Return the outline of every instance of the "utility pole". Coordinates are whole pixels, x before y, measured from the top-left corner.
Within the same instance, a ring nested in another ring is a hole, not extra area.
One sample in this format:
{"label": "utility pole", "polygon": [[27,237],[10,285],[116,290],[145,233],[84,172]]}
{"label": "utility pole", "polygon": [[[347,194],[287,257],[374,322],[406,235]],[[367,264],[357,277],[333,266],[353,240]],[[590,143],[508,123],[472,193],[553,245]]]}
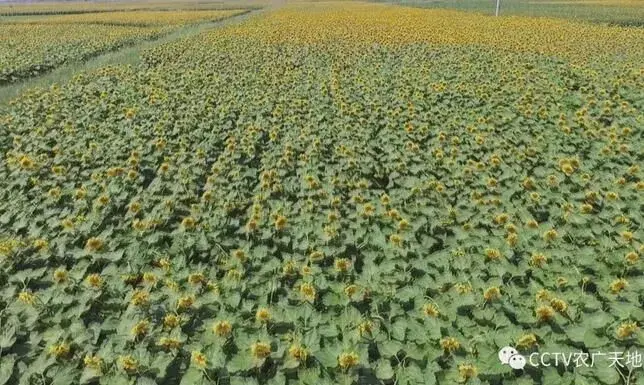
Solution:
{"label": "utility pole", "polygon": [[495,16],[497,16],[498,18],[500,11],[500,0],[496,0],[496,7]]}

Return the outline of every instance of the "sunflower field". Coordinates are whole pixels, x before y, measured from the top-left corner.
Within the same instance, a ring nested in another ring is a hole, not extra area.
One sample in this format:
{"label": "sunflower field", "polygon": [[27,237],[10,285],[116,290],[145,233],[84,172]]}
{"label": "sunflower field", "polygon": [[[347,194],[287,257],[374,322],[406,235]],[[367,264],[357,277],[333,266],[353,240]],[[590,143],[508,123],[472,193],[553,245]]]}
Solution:
{"label": "sunflower field", "polygon": [[34,24],[88,24],[111,25],[146,26],[173,25],[181,25],[218,20],[239,14],[245,11],[240,10],[182,10],[166,11],[150,10],[148,11],[135,11],[103,12],[79,14],[72,14],[38,17],[34,17],[20,20],[19,23]]}
{"label": "sunflower field", "polygon": [[[0,16],[31,16],[54,15],[83,14],[109,12],[138,11],[153,10],[157,11],[216,10],[239,9],[259,9],[268,4],[266,0],[152,0],[122,1],[118,0],[101,2],[77,1],[46,1],[20,2],[15,1],[0,3]],[[607,1],[638,1],[636,0],[603,0]]]}
{"label": "sunflower field", "polygon": [[0,20],[0,85],[11,83],[39,75],[66,63],[79,62],[106,52],[139,42],[156,38],[187,24],[219,20],[246,12],[242,10],[210,10],[208,11],[150,11],[108,12],[26,18],[15,20],[11,18]]}
{"label": "sunflower field", "polygon": [[644,383],[644,372],[631,361],[616,365],[599,358],[591,368],[561,363],[515,370],[498,362],[498,349],[510,345],[526,356],[536,352],[643,352],[643,222],[644,29],[521,17],[493,18],[477,14],[372,4],[335,2],[284,6],[245,21],[149,49],[138,66],[114,66],[79,75],[64,85],[26,92],[0,111],[0,307],[0,384],[318,384],[478,384],[607,385]]}
{"label": "sunflower field", "polygon": [[104,52],[116,49],[125,45],[159,36],[170,29],[166,27],[121,27],[84,24],[64,24],[58,25],[36,24],[37,25],[0,23],[0,85],[11,83],[47,72],[65,63],[84,60]]}

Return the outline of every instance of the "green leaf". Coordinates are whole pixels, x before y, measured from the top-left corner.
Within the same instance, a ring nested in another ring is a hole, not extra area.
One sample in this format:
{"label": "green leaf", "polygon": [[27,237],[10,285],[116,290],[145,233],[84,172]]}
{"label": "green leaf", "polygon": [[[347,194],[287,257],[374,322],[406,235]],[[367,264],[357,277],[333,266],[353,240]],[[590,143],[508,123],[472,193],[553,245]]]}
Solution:
{"label": "green leaf", "polygon": [[574,379],[575,379],[575,375],[568,372],[564,372],[561,376],[556,369],[552,367],[543,368],[542,372],[543,374],[543,378],[542,382],[545,384],[560,385],[573,385]]}
{"label": "green leaf", "polygon": [[0,358],[0,385],[4,385],[7,384],[12,375],[16,356],[12,354]]}
{"label": "green leaf", "polygon": [[338,357],[339,353],[338,349],[332,348],[325,348],[315,353],[316,359],[325,367],[330,368],[334,368],[338,366]]}
{"label": "green leaf", "polygon": [[293,369],[299,367],[300,363],[299,360],[295,359],[289,357],[284,361],[283,366],[286,369]]}
{"label": "green leaf", "polygon": [[377,378],[383,380],[388,380],[394,377],[394,372],[389,360],[379,360],[376,366],[375,373]]}
{"label": "green leaf", "polygon": [[481,374],[488,375],[493,375],[495,376],[508,374],[512,372],[512,368],[508,365],[505,365],[500,362],[496,354],[488,354],[481,356],[477,362],[477,366]]}
{"label": "green leaf", "polygon": [[156,381],[153,379],[149,377],[139,377],[137,380],[136,385],[157,385]]}
{"label": "green leaf", "polygon": [[403,344],[397,341],[389,340],[384,341],[378,345],[381,355],[386,358],[390,358],[394,356],[403,349]]}
{"label": "green leaf", "polygon": [[257,379],[253,378],[243,377],[234,376],[230,378],[230,385],[258,385],[258,383]]}
{"label": "green leaf", "polygon": [[269,385],[286,385],[287,381],[286,377],[283,373],[279,372],[271,379],[266,383]]}
{"label": "green leaf", "polygon": [[425,385],[433,385],[437,384],[436,375],[436,374],[440,372],[441,369],[439,365],[435,362],[430,362],[425,369],[423,375],[424,382],[422,383]]}
{"label": "green leaf", "polygon": [[78,376],[79,372],[76,368],[66,367],[55,367],[48,373],[52,378],[51,385],[68,385],[74,382]]}
{"label": "green leaf", "polygon": [[189,367],[184,374],[181,379],[180,385],[198,385],[205,384],[203,372],[193,367]]}
{"label": "green leaf", "polygon": [[254,366],[254,361],[252,357],[246,352],[239,353],[241,354],[236,354],[229,362],[226,367],[227,367],[228,371],[232,373],[236,373],[246,371],[252,369]]}
{"label": "green leaf", "polygon": [[612,385],[616,384],[621,383],[621,378],[615,367],[609,367],[610,361],[606,359],[600,359],[596,360],[595,361],[596,366],[592,368],[592,372],[597,379],[603,384]]}
{"label": "green leaf", "polygon": [[405,322],[401,320],[400,320],[398,321],[397,321],[392,325],[391,332],[393,338],[399,341],[405,341],[405,333],[407,328]]}
{"label": "green leaf", "polygon": [[[100,384],[103,385],[132,385],[132,381],[130,381],[130,379],[127,375],[120,373],[119,374],[111,375],[104,376],[100,377]],[[188,385],[186,384],[181,384],[184,385]]]}
{"label": "green leaf", "polygon": [[88,368],[84,368],[83,372],[81,373],[80,380],[79,379],[80,384],[85,384],[99,377],[99,373],[93,370]]}
{"label": "green leaf", "polygon": [[0,337],[0,349],[6,349],[12,347],[16,340],[15,332],[15,328],[14,326],[10,326],[5,329]]}

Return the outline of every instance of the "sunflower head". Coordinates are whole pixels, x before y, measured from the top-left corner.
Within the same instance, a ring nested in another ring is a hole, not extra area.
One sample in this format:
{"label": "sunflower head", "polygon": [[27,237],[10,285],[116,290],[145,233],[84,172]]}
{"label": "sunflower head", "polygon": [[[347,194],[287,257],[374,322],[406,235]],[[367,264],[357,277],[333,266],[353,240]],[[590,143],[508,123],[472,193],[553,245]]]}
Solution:
{"label": "sunflower head", "polygon": [[93,252],[99,251],[103,248],[104,244],[104,242],[101,238],[95,237],[91,237],[93,238],[89,238],[86,242],[86,250]]}
{"label": "sunflower head", "polygon": [[451,353],[456,351],[460,349],[461,346],[459,341],[456,338],[452,337],[448,337],[441,339],[440,344],[441,348],[447,353]]}
{"label": "sunflower head", "polygon": [[490,302],[494,301],[500,298],[501,297],[501,293],[499,288],[495,286],[489,288],[485,290],[484,294],[483,294],[485,301]]}
{"label": "sunflower head", "polygon": [[617,329],[616,333],[618,338],[621,339],[625,339],[629,338],[635,334],[639,329],[639,327],[636,322],[632,321],[628,321],[620,324]]}
{"label": "sunflower head", "polygon": [[459,378],[460,382],[466,382],[469,380],[478,376],[478,371],[477,367],[471,364],[467,363],[463,363],[458,365]]}
{"label": "sunflower head", "polygon": [[539,306],[536,310],[536,315],[539,321],[543,322],[547,322],[553,319],[555,314],[555,310],[552,307],[545,305],[541,306]]}
{"label": "sunflower head", "polygon": [[217,336],[222,337],[230,335],[232,331],[232,325],[229,321],[225,320],[220,320],[222,321],[217,321],[213,326],[213,331]]}
{"label": "sunflower head", "polygon": [[271,348],[270,344],[263,342],[257,342],[251,345],[251,352],[252,356],[258,359],[263,359],[268,357],[271,353]]}
{"label": "sunflower head", "polygon": [[261,323],[268,323],[271,319],[271,315],[270,311],[266,308],[259,308],[256,313],[256,320],[260,322]]}
{"label": "sunflower head", "polygon": [[207,359],[205,355],[202,352],[198,351],[192,351],[191,356],[191,360],[197,367],[204,368],[207,366]]}
{"label": "sunflower head", "polygon": [[440,316],[440,312],[438,308],[435,304],[431,303],[429,303],[424,305],[422,310],[423,312],[426,316],[435,318]]}
{"label": "sunflower head", "polygon": [[357,353],[353,352],[349,352],[347,353],[341,353],[338,359],[339,366],[344,370],[349,369],[358,365],[359,361],[359,357]]}

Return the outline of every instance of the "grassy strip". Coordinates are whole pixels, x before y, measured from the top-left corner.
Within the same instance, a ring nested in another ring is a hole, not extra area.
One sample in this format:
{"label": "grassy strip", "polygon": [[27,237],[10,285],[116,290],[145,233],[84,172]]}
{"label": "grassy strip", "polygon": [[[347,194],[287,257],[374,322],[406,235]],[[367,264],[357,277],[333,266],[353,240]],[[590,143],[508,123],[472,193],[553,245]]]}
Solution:
{"label": "grassy strip", "polygon": [[261,10],[248,10],[248,11],[222,19],[205,23],[188,25],[156,39],[144,41],[137,44],[132,44],[124,48],[102,54],[87,60],[74,62],[57,68],[46,74],[0,87],[0,105],[5,104],[25,90],[32,88],[44,88],[67,81],[80,72],[89,71],[111,65],[134,65],[140,62],[140,53],[144,50],[168,42],[197,34],[210,29],[241,21]]}

